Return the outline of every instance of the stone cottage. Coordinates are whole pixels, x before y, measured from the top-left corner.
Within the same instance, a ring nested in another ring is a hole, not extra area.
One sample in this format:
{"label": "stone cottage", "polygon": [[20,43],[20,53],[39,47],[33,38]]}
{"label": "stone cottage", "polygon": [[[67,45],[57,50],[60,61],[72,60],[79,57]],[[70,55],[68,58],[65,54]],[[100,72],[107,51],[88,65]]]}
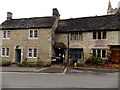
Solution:
{"label": "stone cottage", "polygon": [[111,59],[117,63],[120,63],[120,14],[109,15],[90,17],[76,18],[60,20],[60,15],[57,9],[55,7],[53,10],[53,16],[45,17],[24,18],[18,19],[13,19],[12,17],[12,13],[10,12],[7,13],[7,20],[2,23],[2,41],[1,56],[3,61],[8,61],[21,63],[25,60],[27,60],[27,62],[37,62],[41,61],[46,62],[51,62],[51,61],[53,57],[57,57],[61,58],[59,63],[63,63],[68,61],[72,59],[78,59],[79,62],[83,62],[92,55],[95,55],[104,59],[111,57]]}

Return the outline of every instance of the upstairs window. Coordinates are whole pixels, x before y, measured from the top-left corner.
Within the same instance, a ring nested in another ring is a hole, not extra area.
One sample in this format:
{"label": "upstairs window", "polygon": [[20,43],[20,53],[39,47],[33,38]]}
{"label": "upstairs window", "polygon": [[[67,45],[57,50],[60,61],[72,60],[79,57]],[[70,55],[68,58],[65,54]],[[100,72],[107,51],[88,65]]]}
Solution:
{"label": "upstairs window", "polygon": [[10,39],[10,31],[3,31],[3,36],[2,34],[3,39]]}
{"label": "upstairs window", "polygon": [[96,35],[97,36],[95,31],[94,33],[93,31],[93,39],[96,39]]}
{"label": "upstairs window", "polygon": [[71,40],[82,40],[83,39],[82,34],[83,33],[71,33]]}
{"label": "upstairs window", "polygon": [[101,39],[101,32],[98,32],[98,39]]}
{"label": "upstairs window", "polygon": [[37,39],[38,37],[38,30],[34,30],[33,29],[29,30],[29,38],[32,39]]}
{"label": "upstairs window", "polygon": [[106,39],[106,32],[103,32],[103,34],[102,39]]}
{"label": "upstairs window", "polygon": [[97,32],[93,32],[93,39],[106,39],[106,31],[101,32],[103,31],[99,31]]}

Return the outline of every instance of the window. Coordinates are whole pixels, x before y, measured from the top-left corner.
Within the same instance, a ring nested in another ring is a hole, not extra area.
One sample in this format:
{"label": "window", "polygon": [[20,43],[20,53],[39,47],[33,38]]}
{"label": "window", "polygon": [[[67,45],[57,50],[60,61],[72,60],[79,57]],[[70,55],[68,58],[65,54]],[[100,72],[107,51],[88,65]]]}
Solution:
{"label": "window", "polygon": [[93,32],[93,39],[96,39],[96,32]]}
{"label": "window", "polygon": [[37,38],[38,36],[38,31],[36,30],[34,30],[34,38]]}
{"label": "window", "polygon": [[5,56],[5,48],[2,48],[2,56]]}
{"label": "window", "polygon": [[93,56],[96,56],[96,49],[93,49]]}
{"label": "window", "polygon": [[32,39],[37,39],[38,37],[38,30],[29,30],[29,38]]}
{"label": "window", "polygon": [[78,33],[75,33],[75,40],[78,40],[79,36],[78,38]]}
{"label": "window", "polygon": [[83,39],[82,34],[83,33],[71,33],[71,40],[82,40]]}
{"label": "window", "polygon": [[32,57],[32,49],[29,49],[28,53],[29,55],[27,56]]}
{"label": "window", "polygon": [[8,57],[9,55],[9,48],[2,48],[2,57]]}
{"label": "window", "polygon": [[97,32],[93,32],[93,39],[106,39],[106,31],[101,32],[99,31]]}
{"label": "window", "polygon": [[70,59],[77,59],[75,58],[80,59],[82,58],[83,49],[70,49]]}
{"label": "window", "polygon": [[98,39],[101,39],[101,32],[98,32]]}
{"label": "window", "polygon": [[102,39],[106,39],[106,32],[103,32],[103,35]]}
{"label": "window", "polygon": [[71,40],[74,40],[74,33],[71,33]]}
{"label": "window", "polygon": [[9,48],[6,48],[6,56],[9,56]]}
{"label": "window", "polygon": [[106,50],[102,50],[102,58],[106,58]]}
{"label": "window", "polygon": [[28,49],[28,57],[31,58],[36,58],[37,56],[37,49]]}
{"label": "window", "polygon": [[10,39],[10,31],[3,31],[3,39]]}
{"label": "window", "polygon": [[33,38],[33,30],[30,30],[30,38]]}
{"label": "window", "polygon": [[101,57],[102,58],[106,58],[106,50],[104,49],[93,49],[92,52],[93,52],[93,56]]}
{"label": "window", "polygon": [[101,50],[99,48],[97,51],[97,56],[100,57],[101,57]]}

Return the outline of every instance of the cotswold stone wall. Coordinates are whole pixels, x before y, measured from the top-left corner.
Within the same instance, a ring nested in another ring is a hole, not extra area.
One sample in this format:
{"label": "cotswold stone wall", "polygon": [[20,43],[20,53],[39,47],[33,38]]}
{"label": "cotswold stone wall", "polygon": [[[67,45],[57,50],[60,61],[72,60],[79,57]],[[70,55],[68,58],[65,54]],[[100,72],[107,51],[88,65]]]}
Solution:
{"label": "cotswold stone wall", "polygon": [[[83,40],[70,40],[71,37],[69,33],[69,48],[81,48],[83,49],[84,57],[82,58],[84,61],[91,56],[91,51],[93,48],[97,49],[95,48],[106,49],[110,48],[107,46],[110,45],[120,45],[120,39],[119,34],[120,36],[120,31],[107,31],[107,39],[103,39],[99,40],[97,39],[93,39],[93,32],[84,32],[82,33],[83,37]],[[61,42],[64,43],[68,48],[68,43],[67,45],[68,41],[68,34],[66,33],[62,34],[64,33],[57,33],[56,36],[56,40],[57,42]],[[67,60],[67,49],[66,51],[66,56],[65,56]]]}
{"label": "cotswold stone wall", "polygon": [[[29,29],[25,29],[11,30],[10,35],[10,39],[6,40],[8,39],[3,40],[3,44],[2,46],[6,48],[10,48],[10,50],[9,57],[3,57],[2,60],[6,60],[10,61],[15,62],[15,49],[18,48],[16,49],[21,49],[21,62],[26,59],[27,59],[28,62],[32,62],[43,61],[50,62],[52,53],[51,50],[51,28],[46,29],[42,28],[44,29],[38,29],[38,39],[29,39]],[[38,57],[36,58],[28,58],[28,48],[36,48],[38,51]],[[16,47],[17,46],[19,47]]]}
{"label": "cotswold stone wall", "polygon": [[118,42],[120,46],[120,31],[118,31]]}

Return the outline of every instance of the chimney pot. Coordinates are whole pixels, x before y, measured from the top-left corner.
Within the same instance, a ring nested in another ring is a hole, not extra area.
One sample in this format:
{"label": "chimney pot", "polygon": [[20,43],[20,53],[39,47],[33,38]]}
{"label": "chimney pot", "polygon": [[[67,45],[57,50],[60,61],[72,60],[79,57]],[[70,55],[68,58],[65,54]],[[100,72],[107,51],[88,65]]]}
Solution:
{"label": "chimney pot", "polygon": [[7,12],[7,20],[11,20],[12,18],[12,13],[11,12]]}
{"label": "chimney pot", "polygon": [[53,16],[56,17],[60,17],[59,10],[58,12],[57,8],[53,8]]}

